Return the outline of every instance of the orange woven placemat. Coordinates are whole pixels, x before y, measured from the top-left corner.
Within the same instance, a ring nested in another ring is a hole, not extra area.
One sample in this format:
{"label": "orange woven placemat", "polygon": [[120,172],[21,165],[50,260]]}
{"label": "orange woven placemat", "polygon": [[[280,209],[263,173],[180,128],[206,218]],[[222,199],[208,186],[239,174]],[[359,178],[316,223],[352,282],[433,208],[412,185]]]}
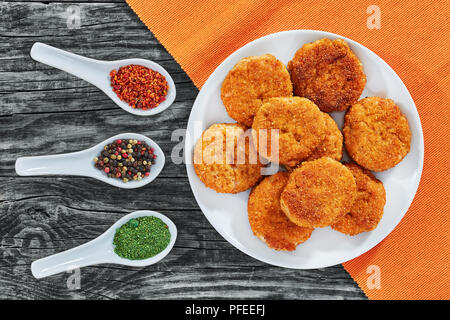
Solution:
{"label": "orange woven placemat", "polygon": [[[262,1],[240,0],[231,1],[207,0],[165,1],[155,0],[125,0],[192,79],[199,89],[216,67],[230,54],[245,44],[267,34],[291,29],[314,29],[333,32],[357,41],[375,52],[395,70],[407,86],[417,106],[422,123],[425,141],[425,159],[422,179],[415,200],[402,221],[392,233],[377,246],[365,254],[343,265],[370,299],[450,299],[450,234],[449,230],[450,172],[448,161],[450,154],[449,132],[450,124],[449,108],[450,68],[448,18],[450,14],[450,1],[444,0],[403,1],[381,0],[376,1],[381,17],[380,29],[368,29],[367,20],[374,12],[370,8],[372,1],[309,0],[297,1]],[[374,273],[379,271],[380,281],[372,286]]]}

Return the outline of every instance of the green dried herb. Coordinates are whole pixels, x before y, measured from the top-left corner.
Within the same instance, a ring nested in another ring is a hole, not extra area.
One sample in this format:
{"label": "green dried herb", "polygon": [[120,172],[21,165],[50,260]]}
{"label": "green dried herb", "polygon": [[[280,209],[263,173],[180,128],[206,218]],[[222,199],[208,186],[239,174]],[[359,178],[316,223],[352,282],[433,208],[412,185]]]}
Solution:
{"label": "green dried herb", "polygon": [[132,219],[117,229],[114,238],[113,243],[115,246],[114,252],[121,257],[131,260],[140,260],[149,258],[156,255],[164,250],[168,245],[170,241],[171,235],[167,225],[160,219],[152,216],[151,216],[145,216]]}

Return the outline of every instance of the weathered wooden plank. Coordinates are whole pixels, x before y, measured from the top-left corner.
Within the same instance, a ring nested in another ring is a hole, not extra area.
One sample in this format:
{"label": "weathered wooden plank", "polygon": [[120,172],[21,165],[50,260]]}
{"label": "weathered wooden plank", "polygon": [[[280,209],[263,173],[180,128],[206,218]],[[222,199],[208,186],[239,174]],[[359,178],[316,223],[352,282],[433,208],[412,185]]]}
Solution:
{"label": "weathered wooden plank", "polygon": [[[184,165],[172,163],[169,155],[176,142],[170,140],[173,129],[185,128],[193,101],[198,92],[186,74],[125,3],[107,3],[63,0],[56,3],[3,1],[0,5],[0,112],[0,174],[3,178],[0,199],[0,298],[29,299],[82,299],[137,298],[141,299],[178,298],[224,298],[361,299],[365,296],[341,266],[315,270],[290,270],[267,265],[247,256],[233,247],[212,228],[198,208],[187,181]],[[160,263],[141,269],[120,266],[106,265],[83,268],[81,290],[67,290],[66,281],[69,274],[61,274],[37,281],[30,273],[30,264],[33,260],[74,247],[95,238],[126,213],[142,209],[153,209],[167,214],[179,227],[179,237],[171,254]],[[110,60],[137,57],[153,60],[164,66],[174,78],[178,91],[176,103],[161,114],[148,118],[133,116],[119,108],[95,87],[70,75],[34,61],[29,56],[30,47],[38,40],[72,52],[98,59]],[[14,160],[20,156],[64,153],[84,149],[120,132],[137,132],[149,136],[161,146],[167,157],[166,165],[159,178],[145,187],[133,190],[122,190],[92,179],[77,177],[17,177],[14,171]],[[74,3],[81,11],[81,28],[73,29],[67,27],[67,8]]]}
{"label": "weathered wooden plank", "polygon": [[[0,56],[10,58],[14,63],[7,62],[0,64],[0,124],[7,131],[0,146],[3,165],[0,169],[0,175],[14,175],[14,160],[21,155],[26,155],[50,153],[60,153],[80,150],[93,145],[112,135],[122,132],[135,132],[147,134],[161,144],[166,155],[170,155],[171,149],[176,144],[169,141],[173,130],[184,128],[194,99],[198,91],[190,80],[148,30],[139,21],[125,4],[103,5],[97,3],[82,5],[82,11],[86,13],[83,21],[93,26],[83,26],[78,32],[69,29],[54,12],[64,12],[65,4],[15,3],[3,7],[7,29],[6,33],[12,37],[20,30],[27,30],[27,34],[19,36],[13,50],[9,50],[12,45],[10,40],[0,44]],[[108,59],[124,58],[124,51],[130,55],[157,60],[172,73],[178,90],[176,102],[166,111],[159,115],[147,118],[127,114],[95,87],[66,73],[33,61],[29,55],[29,51],[39,33],[30,25],[20,23],[20,19],[29,19],[47,27],[53,34],[57,33],[59,37],[48,37],[56,46],[100,59]],[[116,20],[129,20],[131,27],[112,31],[112,23]],[[183,166],[173,166],[174,170],[164,170],[163,174],[168,172],[172,175],[185,175]],[[101,42],[98,38],[96,31],[106,36]],[[18,141],[12,149],[9,142]],[[32,113],[28,118],[22,115]],[[84,45],[85,52],[80,52]],[[86,31],[93,28],[100,29]]]}
{"label": "weathered wooden plank", "polygon": [[37,202],[32,198],[1,203],[0,230],[3,235],[1,242],[0,275],[0,298],[65,298],[147,298],[151,299],[166,298],[234,298],[238,297],[275,299],[280,298],[354,299],[362,297],[361,292],[353,286],[348,286],[352,281],[340,266],[325,269],[297,271],[270,266],[253,259],[236,250],[210,227],[201,212],[197,210],[180,211],[176,210],[159,210],[171,218],[178,225],[184,225],[179,230],[179,235],[173,251],[160,263],[144,268],[135,268],[111,265],[103,265],[84,268],[81,271],[81,289],[76,291],[68,291],[66,283],[69,274],[64,273],[37,281],[32,277],[29,266],[33,260],[68,249],[86,242],[100,234],[129,210],[134,210],[133,204],[121,211],[78,209],[78,204],[67,205],[68,198],[55,208],[53,196],[44,196]]}
{"label": "weathered wooden plank", "polygon": [[[89,211],[93,208],[104,211],[114,211],[126,209],[133,211],[146,208],[173,210],[186,210],[199,209],[192,194],[190,187],[185,179],[175,178],[165,178],[159,177],[149,184],[143,187],[135,189],[121,189],[91,178],[73,177],[55,177],[47,176],[46,178],[38,177],[6,177],[2,179],[2,191],[0,195],[0,201],[6,201],[6,203],[18,203],[23,199],[34,198],[37,208],[44,198],[52,198],[56,207],[61,204]],[[41,209],[47,209],[47,214],[51,214],[48,210],[55,210],[50,207]],[[7,206],[4,210],[10,210]]]}
{"label": "weathered wooden plank", "polygon": [[[3,41],[0,45],[0,52],[8,55],[2,55],[2,59],[17,59],[16,67],[21,64],[20,58],[29,57],[29,51],[33,42],[46,40],[51,45],[59,46],[65,50],[99,59],[111,60],[123,59],[125,54],[129,57],[140,57],[153,60],[169,62],[173,60],[171,56],[139,20],[131,9],[124,3],[109,4],[89,3],[77,5],[81,12],[80,28],[67,27],[68,17],[67,9],[71,5],[64,3],[53,3],[47,4],[35,2],[29,3],[18,3],[2,2],[0,6],[2,17],[2,25],[0,35]],[[172,67],[180,69],[176,64],[169,64]],[[26,68],[30,64],[26,64],[21,68]],[[2,64],[1,68],[9,68]]]}
{"label": "weathered wooden plank", "polygon": [[0,126],[2,130],[2,139],[0,143],[0,176],[10,176],[15,175],[14,165],[17,158],[23,156],[67,153],[86,149],[110,137],[120,133],[131,132],[143,134],[149,137],[161,146],[166,156],[166,164],[161,176],[186,176],[184,164],[173,164],[171,157],[172,149],[180,142],[171,140],[172,134],[174,130],[185,128],[190,110],[190,102],[176,102],[167,111],[151,117],[139,117],[128,113],[119,108],[113,108],[109,110],[94,110],[87,112],[59,112],[53,113],[19,114],[0,117]]}
{"label": "weathered wooden plank", "polygon": [[[123,0],[58,0],[56,1],[38,1],[40,2],[38,3],[48,4],[57,2],[58,3],[66,3],[70,4],[87,3],[122,3],[125,1]],[[15,3],[20,2],[28,3],[39,2],[35,0],[8,0],[7,2]]]}
{"label": "weathered wooden plank", "polygon": [[[0,111],[0,117],[15,114],[57,112],[68,112],[81,111],[86,112],[98,110],[103,111],[116,109],[124,114],[126,112],[121,109],[101,91],[94,87],[84,83],[77,87],[72,84],[68,87],[66,82],[54,82],[43,80],[44,81],[36,86],[44,87],[40,89],[30,89],[31,84],[23,85],[25,81],[19,84],[20,87],[13,90],[0,92],[0,104],[3,106]],[[190,83],[184,83],[176,82],[177,96],[175,104],[169,108],[183,108],[185,113],[189,114],[197,91]],[[148,120],[154,120],[156,117],[149,117]]]}
{"label": "weathered wooden plank", "polygon": [[0,116],[21,113],[104,110],[118,107],[105,95],[95,87],[86,82],[64,72],[35,61],[28,55],[34,42],[40,41],[75,53],[102,60],[112,60],[136,57],[149,59],[161,64],[173,76],[177,89],[177,102],[183,102],[183,107],[189,110],[198,92],[188,77],[162,46],[140,21],[126,4],[78,4],[82,13],[80,29],[68,29],[65,13],[69,5],[64,3],[2,3],[0,7],[2,14],[2,22],[0,34],[0,98],[1,111]]}

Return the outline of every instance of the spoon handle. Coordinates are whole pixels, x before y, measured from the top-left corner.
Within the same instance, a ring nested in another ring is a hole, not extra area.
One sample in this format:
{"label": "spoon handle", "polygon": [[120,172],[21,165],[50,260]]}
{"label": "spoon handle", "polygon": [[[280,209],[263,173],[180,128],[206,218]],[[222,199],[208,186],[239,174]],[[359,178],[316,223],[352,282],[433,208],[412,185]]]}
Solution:
{"label": "spoon handle", "polygon": [[31,269],[33,276],[37,279],[68,271],[86,266],[112,262],[111,255],[106,246],[102,245],[101,241],[97,241],[98,238],[87,243],[69,250],[56,254],[34,261],[31,265]]}
{"label": "spoon handle", "polygon": [[82,79],[94,85],[104,82],[104,78],[108,76],[108,66],[106,62],[88,58],[65,51],[36,41],[32,47],[30,54],[33,59],[69,73]]}
{"label": "spoon handle", "polygon": [[21,176],[50,175],[71,175],[84,176],[88,175],[84,168],[90,168],[88,161],[82,152],[74,152],[74,153],[40,156],[22,157],[17,159],[15,165],[16,173]]}

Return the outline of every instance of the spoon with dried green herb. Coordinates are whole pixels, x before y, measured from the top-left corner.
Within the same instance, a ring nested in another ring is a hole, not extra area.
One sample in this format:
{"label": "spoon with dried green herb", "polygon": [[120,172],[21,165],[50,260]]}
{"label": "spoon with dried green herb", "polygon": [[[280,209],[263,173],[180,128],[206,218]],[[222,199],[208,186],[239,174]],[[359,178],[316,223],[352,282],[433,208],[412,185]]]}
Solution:
{"label": "spoon with dried green herb", "polygon": [[32,262],[31,269],[32,273],[35,278],[41,278],[62,272],[86,266],[107,263],[141,267],[156,263],[165,257],[171,250],[175,242],[177,235],[177,229],[174,223],[167,217],[157,212],[151,211],[137,211],[127,215],[120,219],[104,233],[95,239],[78,247]]}
{"label": "spoon with dried green herb", "polygon": [[156,255],[163,251],[168,245],[170,243],[171,235],[167,225],[160,219],[154,216],[145,216],[143,217],[133,218],[116,230],[113,242],[114,246],[115,246],[114,251],[117,255],[126,259],[135,260],[140,260],[147,259]]}

